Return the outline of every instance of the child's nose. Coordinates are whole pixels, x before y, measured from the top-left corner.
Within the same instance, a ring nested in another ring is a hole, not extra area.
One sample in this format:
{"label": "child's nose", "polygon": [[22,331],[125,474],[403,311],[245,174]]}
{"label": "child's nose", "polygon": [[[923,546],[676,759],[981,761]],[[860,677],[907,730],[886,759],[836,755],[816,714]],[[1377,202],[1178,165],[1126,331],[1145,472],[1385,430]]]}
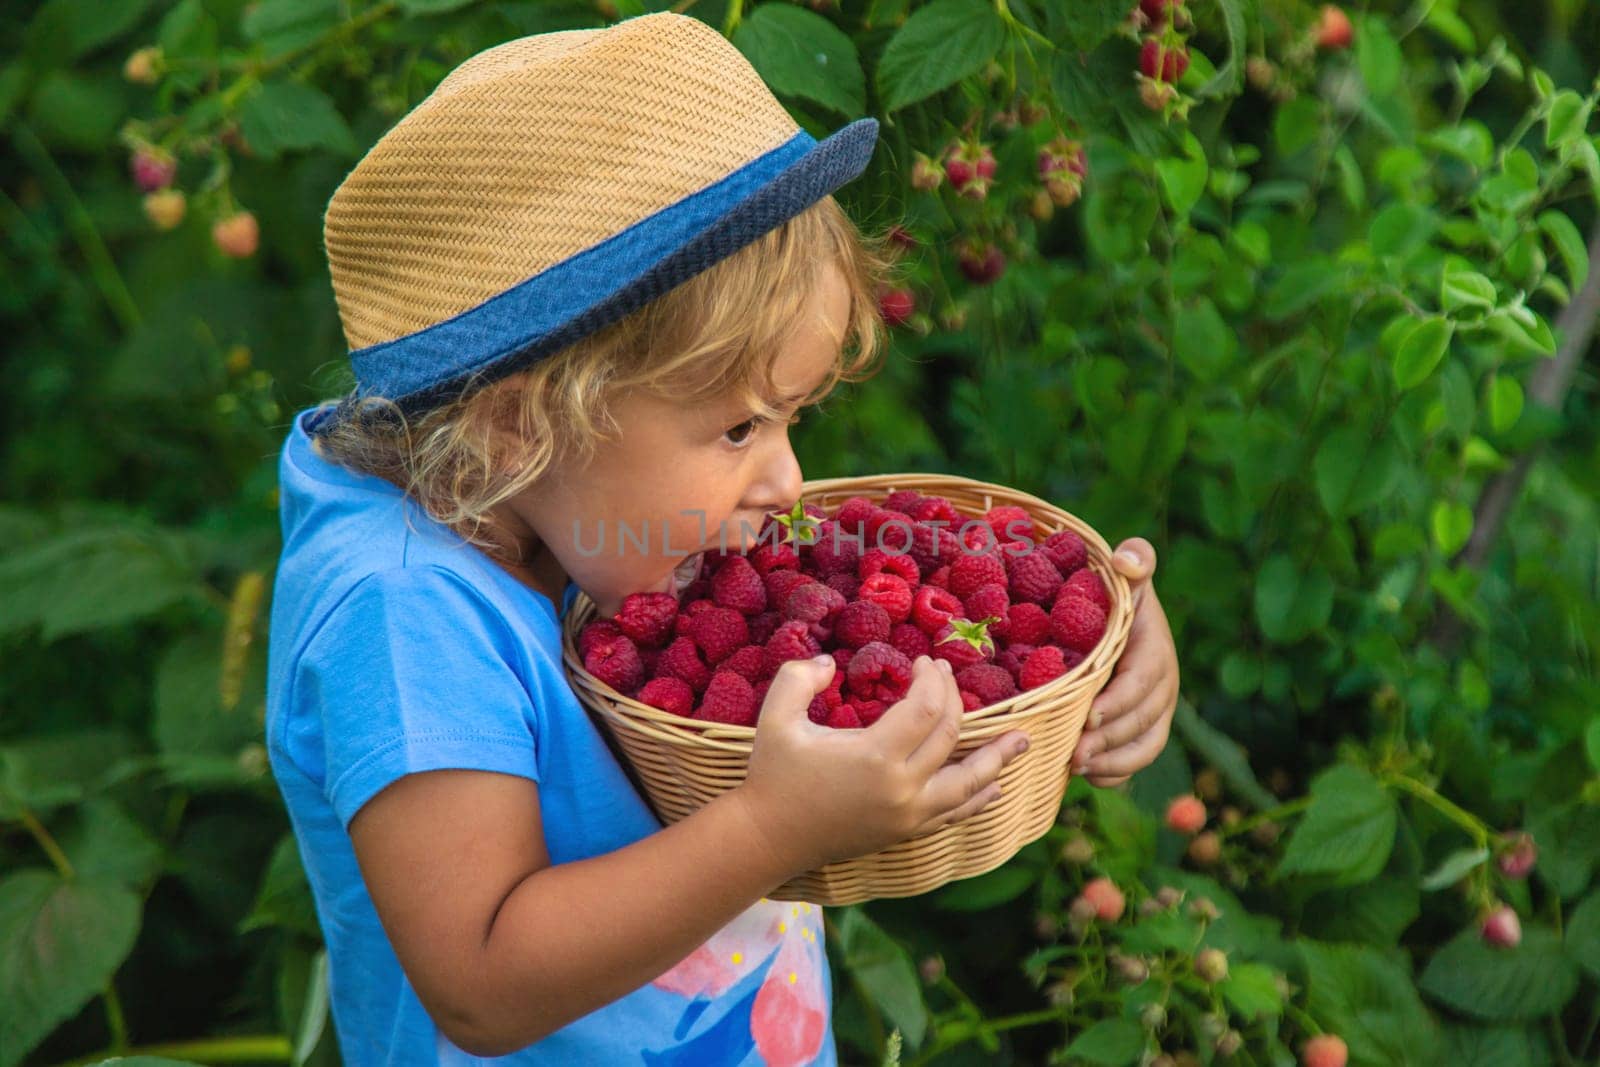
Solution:
{"label": "child's nose", "polygon": [[788,511],[800,496],[803,482],[803,472],[785,435],[772,449],[760,469],[756,481],[747,489],[746,500],[749,507],[762,513],[776,510]]}

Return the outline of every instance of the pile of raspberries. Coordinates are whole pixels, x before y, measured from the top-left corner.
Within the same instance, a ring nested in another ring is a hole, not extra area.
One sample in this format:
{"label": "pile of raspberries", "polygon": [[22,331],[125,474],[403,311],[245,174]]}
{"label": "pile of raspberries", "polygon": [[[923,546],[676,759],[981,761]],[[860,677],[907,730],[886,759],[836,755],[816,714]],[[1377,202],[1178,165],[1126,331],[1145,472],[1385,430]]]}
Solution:
{"label": "pile of raspberries", "polygon": [[770,518],[749,552],[708,550],[698,577],[678,596],[661,592],[630,594],[615,616],[588,622],[577,639],[585,670],[618,692],[671,714],[707,721],[754,727],[773,675],[784,662],[830,653],[838,666],[827,689],[815,697],[807,711],[812,722],[836,728],[868,727],[906,693],[918,654],[949,661],[968,713],[1047,683],[1078,666],[1104,635],[1111,598],[1102,580],[1086,566],[1087,550],[1080,536],[1066,529],[1036,542],[1033,519],[1019,506],[995,506],[979,520],[959,513],[947,499],[904,490],[889,494],[880,504],[860,495],[846,500],[831,514],[815,504],[797,504],[791,516]]}

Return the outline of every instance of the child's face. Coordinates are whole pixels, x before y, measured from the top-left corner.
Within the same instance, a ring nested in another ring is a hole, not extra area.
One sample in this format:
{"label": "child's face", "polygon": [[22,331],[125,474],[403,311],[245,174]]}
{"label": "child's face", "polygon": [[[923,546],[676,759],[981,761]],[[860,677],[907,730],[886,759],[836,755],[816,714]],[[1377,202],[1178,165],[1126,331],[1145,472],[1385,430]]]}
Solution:
{"label": "child's face", "polygon": [[[788,510],[800,495],[803,475],[789,442],[787,421],[752,422],[751,412],[731,396],[694,408],[670,398],[634,391],[617,399],[613,408],[622,433],[618,441],[601,443],[591,461],[580,467],[558,463],[531,490],[507,502],[511,527],[536,534],[540,544],[529,570],[553,587],[545,590],[557,597],[564,581],[555,566],[593,599],[602,616],[616,612],[624,596],[636,592],[679,592],[697,574],[701,552],[723,544],[736,549],[752,546],[768,512]],[[799,325],[773,363],[774,402],[787,415],[826,378],[838,355],[849,309],[849,295],[842,276],[833,268],[826,269]]]}

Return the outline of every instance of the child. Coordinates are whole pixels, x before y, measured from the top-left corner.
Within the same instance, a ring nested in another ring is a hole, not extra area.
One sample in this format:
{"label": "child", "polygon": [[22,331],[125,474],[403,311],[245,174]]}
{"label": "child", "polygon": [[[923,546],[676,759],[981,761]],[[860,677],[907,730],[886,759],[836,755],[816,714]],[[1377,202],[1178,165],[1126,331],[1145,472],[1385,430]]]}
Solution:
{"label": "child", "polygon": [[[332,196],[324,225],[332,278],[359,386],[351,398],[297,414],[280,461],[284,550],[275,581],[269,659],[268,744],[327,940],[333,1015],[345,1063],[464,1063],[495,1056],[517,1064],[832,1065],[831,986],[819,909],[764,897],[793,875],[969,817],[997,797],[994,780],[1026,739],[1010,732],[947,767],[963,707],[948,670],[921,656],[908,694],[869,729],[839,732],[810,724],[805,708],[830,680],[833,662],[785,662],[766,696],[745,782],[665,829],[641,799],[563,676],[560,619],[581,587],[607,615],[632,591],[682,591],[723,535],[734,548],[797,498],[802,480],[783,426],[801,406],[864,371],[880,348],[872,287],[887,261],[860,238],[829,194],[865,168],[877,126],[864,118],[819,143],[797,127],[732,45],[698,20],[663,12],[596,29],[514,40],[470,58],[374,146]],[[648,526],[651,551],[587,551],[597,532]]]}

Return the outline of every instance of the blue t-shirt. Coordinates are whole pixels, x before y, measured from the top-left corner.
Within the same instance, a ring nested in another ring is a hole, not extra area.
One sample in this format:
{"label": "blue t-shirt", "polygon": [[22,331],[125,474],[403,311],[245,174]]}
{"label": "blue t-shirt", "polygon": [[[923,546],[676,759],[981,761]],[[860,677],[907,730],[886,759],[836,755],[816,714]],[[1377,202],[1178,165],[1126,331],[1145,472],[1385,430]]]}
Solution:
{"label": "blue t-shirt", "polygon": [[[447,768],[480,769],[538,781],[543,832],[551,863],[572,862],[621,849],[661,828],[565,679],[557,607],[430,516],[398,488],[378,477],[350,471],[315,454],[306,431],[322,408],[298,412],[279,460],[283,544],[271,609],[266,729],[271,766],[287,807],[328,948],[332,1011],[344,1060],[350,1066],[487,1063],[456,1048],[435,1026],[398,962],[364,884],[346,828],[355,814],[375,794],[405,774]],[[831,986],[820,907],[762,899],[679,964],[650,983],[518,1052],[491,1061],[519,1066],[769,1067],[837,1063],[830,1017]],[[560,606],[564,614],[578,589],[569,581]]]}

